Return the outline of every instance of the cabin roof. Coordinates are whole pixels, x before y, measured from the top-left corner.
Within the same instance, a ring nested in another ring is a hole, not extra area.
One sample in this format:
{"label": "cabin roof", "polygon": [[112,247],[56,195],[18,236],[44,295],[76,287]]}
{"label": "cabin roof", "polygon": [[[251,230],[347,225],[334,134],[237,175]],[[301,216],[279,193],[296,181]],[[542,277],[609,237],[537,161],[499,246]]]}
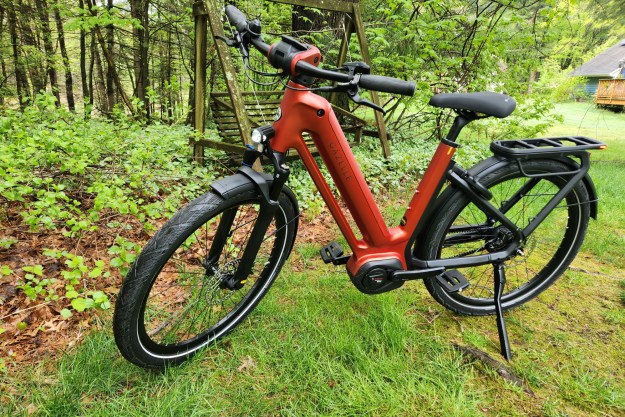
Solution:
{"label": "cabin roof", "polygon": [[573,71],[570,75],[573,76],[598,77],[604,77],[615,78],[621,73],[621,69],[625,64],[625,38],[610,48],[602,52]]}

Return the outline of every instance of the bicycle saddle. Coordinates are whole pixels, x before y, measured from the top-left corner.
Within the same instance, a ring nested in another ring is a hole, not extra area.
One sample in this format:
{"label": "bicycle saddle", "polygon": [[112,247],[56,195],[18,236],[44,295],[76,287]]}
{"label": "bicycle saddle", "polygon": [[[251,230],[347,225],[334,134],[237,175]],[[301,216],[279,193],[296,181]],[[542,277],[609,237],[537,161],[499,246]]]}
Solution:
{"label": "bicycle saddle", "polygon": [[429,102],[430,105],[441,108],[450,108],[456,110],[462,110],[469,111],[499,118],[504,118],[510,115],[514,110],[516,106],[516,102],[512,97],[502,94],[491,92],[476,92],[472,93],[446,93],[438,94],[432,97]]}

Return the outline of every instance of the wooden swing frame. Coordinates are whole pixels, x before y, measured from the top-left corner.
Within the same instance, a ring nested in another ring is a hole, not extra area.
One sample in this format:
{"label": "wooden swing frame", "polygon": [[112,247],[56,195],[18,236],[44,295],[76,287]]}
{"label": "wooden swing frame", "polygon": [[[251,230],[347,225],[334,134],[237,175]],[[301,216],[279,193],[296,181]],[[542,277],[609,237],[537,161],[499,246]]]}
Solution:
{"label": "wooden swing frame", "polygon": [[[218,100],[223,109],[227,108],[234,117],[231,122],[237,125],[242,144],[238,145],[209,139],[192,140],[194,160],[203,164],[205,146],[234,153],[241,153],[245,144],[251,143],[251,129],[256,123],[250,117],[241,88],[238,81],[234,64],[228,46],[222,42],[216,42],[215,47],[224,76],[228,80],[226,93],[211,93],[211,100]],[[220,18],[221,12],[215,0],[197,0],[194,4],[193,10],[195,22],[195,98],[193,112],[194,127],[197,133],[203,134],[205,130],[206,116],[206,79],[207,57],[207,36],[209,28],[213,40],[217,36],[224,36],[224,27]],[[269,0],[276,3],[315,8],[322,10],[345,13],[345,31],[340,46],[337,66],[341,66],[347,57],[350,41],[353,34],[357,35],[363,61],[371,65],[359,0]],[[375,125],[384,157],[388,158],[390,154],[387,131],[383,115],[375,111]],[[364,125],[365,121],[338,107],[334,109]],[[380,106],[378,93],[371,90],[371,101]],[[356,141],[360,140],[362,129],[354,128]],[[335,97],[331,96],[330,101],[334,103]],[[224,103],[227,98],[230,103]]]}

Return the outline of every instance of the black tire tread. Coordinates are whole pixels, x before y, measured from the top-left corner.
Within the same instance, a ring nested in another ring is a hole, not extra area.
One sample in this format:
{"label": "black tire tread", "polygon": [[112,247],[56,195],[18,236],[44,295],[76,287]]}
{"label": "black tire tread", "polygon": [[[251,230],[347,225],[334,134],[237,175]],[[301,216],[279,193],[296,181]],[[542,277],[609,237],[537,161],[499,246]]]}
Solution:
{"label": "black tire tread", "polygon": [[[197,198],[176,213],[148,242],[131,267],[122,284],[119,297],[116,303],[113,324],[113,329],[116,342],[121,353],[126,359],[135,364],[148,369],[161,369],[166,366],[178,364],[183,362],[195,354],[198,350],[193,350],[190,354],[173,358],[161,359],[153,357],[140,348],[134,325],[130,325],[135,320],[150,289],[153,278],[152,270],[161,262],[163,257],[168,257],[173,245],[177,247],[189,234],[190,229],[194,230],[215,214],[219,212],[234,201],[238,202],[251,200],[260,198],[253,185],[241,188],[238,193],[229,196],[228,201],[211,191]],[[253,310],[254,306],[237,318],[238,324]],[[234,329],[235,325],[219,337],[224,336]],[[279,274],[280,264],[272,281]],[[286,238],[294,239],[294,235]],[[288,257],[288,252],[283,261]],[[256,302],[260,301],[261,296]]]}
{"label": "black tire tread", "polygon": [[[424,235],[423,242],[429,242],[420,250],[420,256],[424,258],[430,257],[434,250],[433,245],[438,248],[439,242],[435,241],[437,236],[445,235],[440,231],[454,220],[449,217],[456,217],[465,205],[468,200],[462,191],[450,187],[443,192],[440,198],[442,202],[438,207],[437,213],[432,220],[431,226]],[[580,232],[566,259],[545,284],[541,284],[540,288],[528,297],[524,297],[520,300],[516,299],[509,300],[502,305],[503,309],[507,310],[518,306],[534,298],[552,285],[568,267],[577,254],[583,242],[589,220],[589,204],[582,205]],[[440,286],[434,278],[426,278],[424,282],[429,292],[437,302],[444,307],[461,315],[476,316],[494,314],[494,303],[492,308],[473,309],[461,308],[457,302]],[[497,178],[509,172],[518,171],[516,163],[512,162],[492,170],[481,178],[479,174],[502,162],[497,158],[490,158],[473,167],[470,172],[479,179],[481,183],[488,188]],[[558,161],[546,159],[533,161],[532,165],[535,170],[543,169],[549,172],[559,172],[566,171],[571,168]],[[589,200],[588,192],[582,180],[574,188],[581,202]],[[458,204],[461,206],[458,212]]]}

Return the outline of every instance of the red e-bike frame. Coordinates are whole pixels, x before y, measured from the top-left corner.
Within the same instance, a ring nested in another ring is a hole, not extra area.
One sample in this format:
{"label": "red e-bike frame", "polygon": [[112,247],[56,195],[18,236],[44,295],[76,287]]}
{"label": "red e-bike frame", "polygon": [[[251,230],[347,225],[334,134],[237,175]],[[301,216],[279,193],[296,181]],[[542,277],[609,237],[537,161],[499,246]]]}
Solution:
{"label": "red e-bike frame", "polygon": [[[428,205],[434,197],[445,175],[456,148],[441,142],[409,205],[399,226],[388,228],[374,199],[329,102],[324,98],[309,91],[306,87],[290,81],[281,104],[281,118],[274,123],[275,134],[270,143],[272,150],[285,153],[292,148],[297,151],[345,238],[353,253],[347,264],[348,271],[354,275],[366,262],[395,258],[400,261],[404,269],[408,268],[406,257],[406,248]],[[357,238],[307,146],[303,137],[304,132],[310,134],[339,191],[363,238]]]}

